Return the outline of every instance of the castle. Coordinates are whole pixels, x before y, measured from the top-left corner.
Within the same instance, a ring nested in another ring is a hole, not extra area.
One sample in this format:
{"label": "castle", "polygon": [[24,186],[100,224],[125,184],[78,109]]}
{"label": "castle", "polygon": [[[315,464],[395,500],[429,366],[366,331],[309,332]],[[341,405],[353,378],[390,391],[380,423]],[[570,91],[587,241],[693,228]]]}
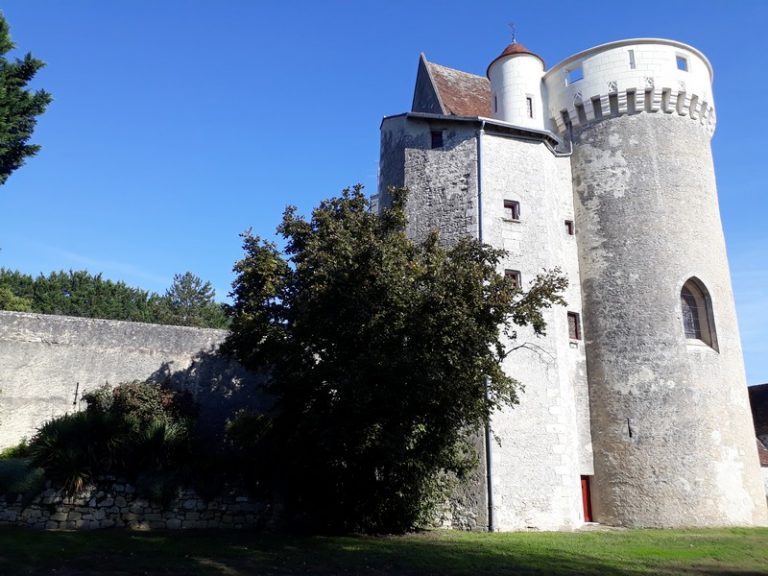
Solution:
{"label": "castle", "polygon": [[500,271],[523,287],[542,269],[561,268],[571,281],[565,295],[568,305],[547,311],[548,335],[538,339],[522,330],[503,368],[526,386],[519,406],[495,414],[487,435],[481,476],[460,499],[463,510],[454,523],[500,530],[576,528],[591,520],[611,525],[672,527],[726,525],[764,525],[768,521],[745,380],[742,353],[719,211],[710,142],[715,126],[711,63],[697,49],[677,41],[645,38],[612,42],[575,54],[550,68],[535,54],[514,41],[488,66],[486,79],[420,59],[411,112],[382,120],[378,205],[386,205],[388,186],[409,187],[409,234],[417,240],[436,227],[447,243],[465,234],[509,252]]}
{"label": "castle", "polygon": [[[495,414],[481,448],[480,474],[456,498],[449,523],[457,527],[499,530],[576,528],[591,520],[611,525],[677,527],[685,526],[762,525],[768,523],[716,191],[710,141],[715,125],[711,65],[697,49],[671,40],[633,39],[599,46],[575,55],[547,70],[540,58],[515,42],[489,65],[487,79],[420,60],[412,111],[382,121],[379,205],[386,205],[388,185],[409,187],[409,234],[418,240],[437,227],[446,243],[468,234],[509,252],[500,271],[523,287],[541,270],[560,267],[571,282],[565,294],[568,305],[545,311],[549,330],[541,339],[521,329],[503,368],[526,386],[518,406]],[[229,412],[249,389],[248,374],[212,354],[226,332],[220,331],[0,311],[0,448],[13,445],[47,419],[82,407],[82,394],[104,383],[170,377],[189,389],[213,416]]]}

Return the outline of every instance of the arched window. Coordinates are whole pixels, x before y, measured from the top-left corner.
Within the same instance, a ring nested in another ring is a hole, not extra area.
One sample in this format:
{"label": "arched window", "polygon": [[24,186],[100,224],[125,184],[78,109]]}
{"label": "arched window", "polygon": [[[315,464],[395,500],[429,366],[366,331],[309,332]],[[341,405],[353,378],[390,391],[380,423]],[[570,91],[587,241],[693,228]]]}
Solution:
{"label": "arched window", "polygon": [[711,302],[707,291],[703,284],[695,278],[690,278],[681,289],[681,305],[684,334],[687,339],[699,340],[717,350],[717,343],[711,307]]}

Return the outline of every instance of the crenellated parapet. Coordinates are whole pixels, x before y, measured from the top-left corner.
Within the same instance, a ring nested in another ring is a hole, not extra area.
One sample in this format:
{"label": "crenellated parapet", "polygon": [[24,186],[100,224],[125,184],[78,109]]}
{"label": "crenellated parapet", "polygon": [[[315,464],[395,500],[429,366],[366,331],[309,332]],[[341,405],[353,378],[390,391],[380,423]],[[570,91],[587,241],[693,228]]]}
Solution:
{"label": "crenellated parapet", "polygon": [[563,135],[570,127],[577,128],[603,119],[626,114],[652,113],[673,114],[686,117],[702,126],[710,135],[714,132],[716,120],[712,94],[712,68],[706,57],[694,48],[679,42],[660,39],[631,39],[605,44],[574,55],[548,70],[543,78],[551,129]]}

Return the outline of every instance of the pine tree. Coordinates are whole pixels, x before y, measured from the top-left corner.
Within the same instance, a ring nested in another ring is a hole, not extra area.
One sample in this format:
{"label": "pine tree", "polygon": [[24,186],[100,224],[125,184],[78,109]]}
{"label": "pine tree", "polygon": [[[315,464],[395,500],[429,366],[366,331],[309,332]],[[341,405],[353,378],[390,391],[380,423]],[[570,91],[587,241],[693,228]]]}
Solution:
{"label": "pine tree", "polygon": [[34,58],[28,52],[23,58],[10,61],[4,56],[16,46],[10,38],[8,25],[4,17],[0,14],[0,185],[4,184],[12,172],[24,164],[25,159],[36,154],[41,146],[28,143],[37,121],[36,117],[42,114],[52,99],[51,95],[43,90],[31,91],[25,88],[35,75],[38,70],[44,66],[44,62]]}
{"label": "pine tree", "polygon": [[160,314],[160,322],[186,326],[224,328],[227,324],[227,318],[221,305],[215,302],[215,292],[210,282],[204,281],[190,272],[182,274],[175,274],[172,286],[167,290],[160,303],[164,310]]}

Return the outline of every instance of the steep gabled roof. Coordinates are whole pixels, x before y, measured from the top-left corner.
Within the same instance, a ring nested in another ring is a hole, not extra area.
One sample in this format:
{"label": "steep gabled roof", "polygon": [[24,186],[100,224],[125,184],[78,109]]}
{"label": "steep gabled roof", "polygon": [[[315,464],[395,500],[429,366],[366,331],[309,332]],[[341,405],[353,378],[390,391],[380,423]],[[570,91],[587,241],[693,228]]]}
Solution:
{"label": "steep gabled roof", "polygon": [[491,117],[491,95],[490,84],[487,78],[471,74],[436,64],[427,61],[425,55],[421,54],[412,108],[412,112],[421,112],[460,116],[483,117]]}

